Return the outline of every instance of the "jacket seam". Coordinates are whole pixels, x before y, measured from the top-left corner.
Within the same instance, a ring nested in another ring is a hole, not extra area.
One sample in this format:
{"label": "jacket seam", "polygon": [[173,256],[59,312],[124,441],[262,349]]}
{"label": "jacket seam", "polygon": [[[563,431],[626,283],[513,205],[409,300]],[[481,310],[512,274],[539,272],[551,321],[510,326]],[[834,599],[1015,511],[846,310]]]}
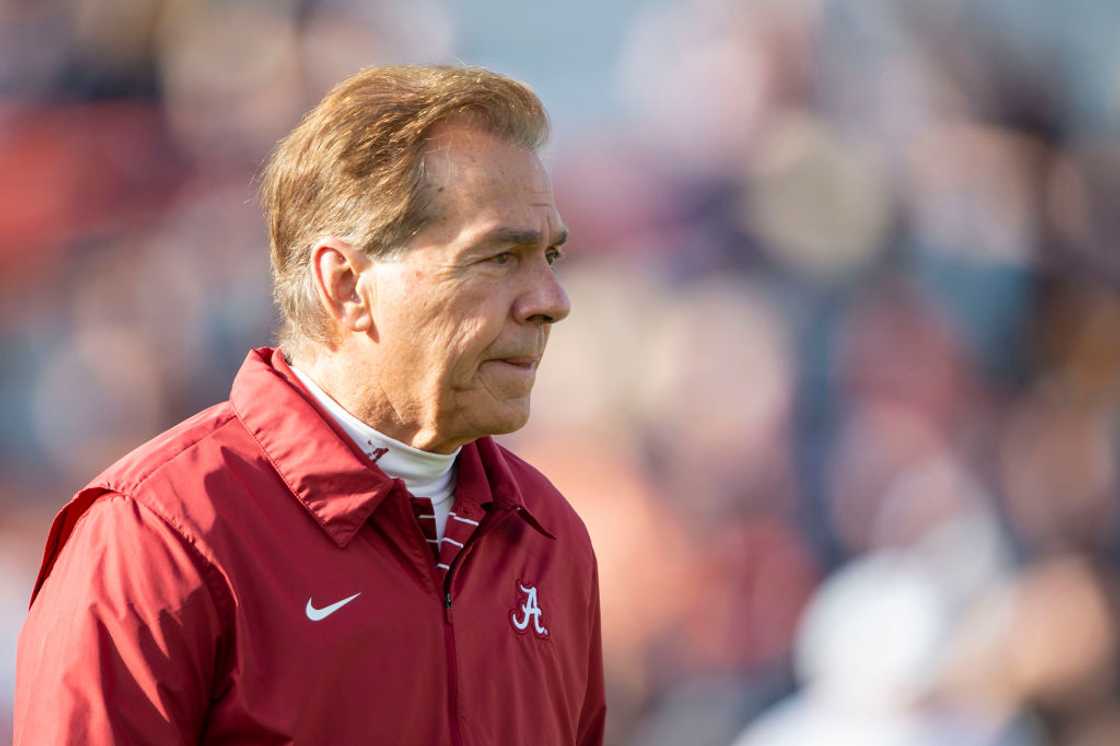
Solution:
{"label": "jacket seam", "polygon": [[[154,466],[150,470],[126,484],[112,477],[104,480],[101,484],[112,493],[125,497],[149,510],[179,536],[203,562],[208,590],[216,606],[223,609],[228,622],[232,622],[233,598],[224,586],[222,574],[208,549],[204,551],[202,542],[180,523],[170,517],[170,512],[154,494],[150,500],[138,497],[142,491],[146,493],[145,485],[164,468],[228,426],[237,419],[231,412],[211,430],[192,441]],[[220,588],[221,592],[215,593],[215,587]]]}
{"label": "jacket seam", "polygon": [[[222,587],[222,574],[209,551],[204,551],[199,540],[179,522],[170,517],[170,513],[155,494],[151,499],[140,499],[139,494],[146,491],[145,486],[149,480],[173,462],[225,428],[235,421],[234,415],[230,414],[227,418],[210,431],[184,446],[137,479],[129,486],[112,478],[103,481],[105,487],[114,493],[127,498],[149,510],[171,528],[184,542],[188,544],[203,562],[207,577],[206,583],[216,606],[225,606],[225,616],[231,615],[233,610],[233,598],[224,587],[220,594],[214,594],[213,579],[209,576],[217,574],[218,587]],[[231,616],[227,621],[233,622]]]}
{"label": "jacket seam", "polygon": [[103,483],[109,488],[122,494],[127,491],[138,490],[153,476],[184,454],[227,427],[235,418],[235,413],[231,412],[211,430],[201,435],[196,439],[183,445],[180,449],[154,465],[147,471],[128,481],[132,483],[128,487],[122,482],[110,477]]}
{"label": "jacket seam", "polygon": [[86,519],[93,505],[106,499],[111,500],[115,497],[124,499],[148,511],[178,537],[200,561],[199,567],[211,599],[215,606],[224,617],[229,615],[233,608],[232,598],[223,584],[221,574],[212,558],[199,546],[196,538],[176,521],[167,516],[161,506],[155,505],[134,495],[113,488],[111,491],[98,498],[83,513],[75,523],[71,535]]}
{"label": "jacket seam", "polygon": [[199,561],[200,574],[212,603],[218,612],[221,626],[220,637],[214,641],[215,649],[214,658],[215,668],[212,675],[216,677],[221,676],[229,664],[229,657],[235,644],[232,638],[236,633],[235,605],[232,593],[226,585],[226,579],[208,549],[204,551],[198,539],[178,522],[169,517],[162,505],[155,501],[143,500],[132,494],[118,491],[110,494],[128,500],[149,512],[166,526]]}

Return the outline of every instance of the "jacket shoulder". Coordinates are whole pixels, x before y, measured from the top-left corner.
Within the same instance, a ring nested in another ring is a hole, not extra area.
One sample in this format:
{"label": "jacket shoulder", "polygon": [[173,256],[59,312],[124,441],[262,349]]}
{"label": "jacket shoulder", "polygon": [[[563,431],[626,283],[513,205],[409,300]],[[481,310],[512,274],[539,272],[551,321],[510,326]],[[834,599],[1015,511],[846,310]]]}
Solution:
{"label": "jacket shoulder", "polygon": [[56,515],[49,531],[39,572],[31,597],[33,601],[79,521],[95,503],[107,496],[121,495],[136,499],[158,515],[181,534],[183,529],[162,512],[141,498],[144,484],[153,476],[236,420],[232,408],[227,401],[202,411],[164,432],[130,452],[105,470],[74,496]]}
{"label": "jacket shoulder", "polygon": [[209,407],[158,435],[135,449],[107,468],[90,483],[89,487],[101,487],[124,494],[133,494],[151,476],[173,462],[182,454],[198,445],[237,418],[229,401]]}

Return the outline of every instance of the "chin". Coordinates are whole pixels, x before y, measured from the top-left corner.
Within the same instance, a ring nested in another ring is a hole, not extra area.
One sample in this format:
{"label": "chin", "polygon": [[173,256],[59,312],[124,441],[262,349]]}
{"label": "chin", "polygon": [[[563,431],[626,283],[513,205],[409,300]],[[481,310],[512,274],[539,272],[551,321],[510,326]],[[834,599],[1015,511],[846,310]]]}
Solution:
{"label": "chin", "polygon": [[523,428],[527,423],[529,418],[527,412],[523,415],[516,418],[512,418],[504,420],[493,428],[490,434],[495,435],[509,434],[517,431]]}
{"label": "chin", "polygon": [[527,424],[529,417],[529,407],[527,401],[523,407],[515,406],[504,408],[504,411],[488,413],[488,416],[478,418],[485,425],[483,435],[499,435],[508,434],[521,429]]}

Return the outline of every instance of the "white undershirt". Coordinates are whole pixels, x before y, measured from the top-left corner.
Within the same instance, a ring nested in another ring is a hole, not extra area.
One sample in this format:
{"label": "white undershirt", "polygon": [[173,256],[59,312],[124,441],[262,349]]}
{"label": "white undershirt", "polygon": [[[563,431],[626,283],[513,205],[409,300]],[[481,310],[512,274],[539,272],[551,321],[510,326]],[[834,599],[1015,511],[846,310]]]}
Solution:
{"label": "white undershirt", "polygon": [[[455,467],[459,449],[450,454],[439,454],[417,449],[383,434],[360,420],[341,406],[309,377],[294,366],[290,366],[294,374],[344,431],[388,476],[401,479],[413,496],[430,498],[434,508],[437,539],[442,541],[448,517],[454,503]],[[379,449],[389,449],[380,456],[375,452]]]}

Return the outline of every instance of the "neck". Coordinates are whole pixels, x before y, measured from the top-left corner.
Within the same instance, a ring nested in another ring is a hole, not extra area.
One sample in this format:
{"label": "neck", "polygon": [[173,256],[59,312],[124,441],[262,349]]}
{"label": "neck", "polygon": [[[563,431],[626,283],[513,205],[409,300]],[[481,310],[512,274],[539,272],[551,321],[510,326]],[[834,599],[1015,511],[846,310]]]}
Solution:
{"label": "neck", "polygon": [[313,357],[293,356],[289,363],[313,381],[327,395],[344,409],[363,423],[386,436],[418,450],[439,454],[452,454],[468,441],[445,438],[433,424],[425,424],[419,408],[414,412],[395,407],[380,385],[378,376],[357,371],[354,365],[338,355],[323,352]]}
{"label": "neck", "polygon": [[293,364],[292,370],[313,396],[353,442],[389,477],[401,479],[410,493],[431,499],[433,506],[443,504],[452,498],[455,478],[454,469],[458,453],[442,454],[419,450],[386,435],[360,420],[331,397],[312,379]]}

